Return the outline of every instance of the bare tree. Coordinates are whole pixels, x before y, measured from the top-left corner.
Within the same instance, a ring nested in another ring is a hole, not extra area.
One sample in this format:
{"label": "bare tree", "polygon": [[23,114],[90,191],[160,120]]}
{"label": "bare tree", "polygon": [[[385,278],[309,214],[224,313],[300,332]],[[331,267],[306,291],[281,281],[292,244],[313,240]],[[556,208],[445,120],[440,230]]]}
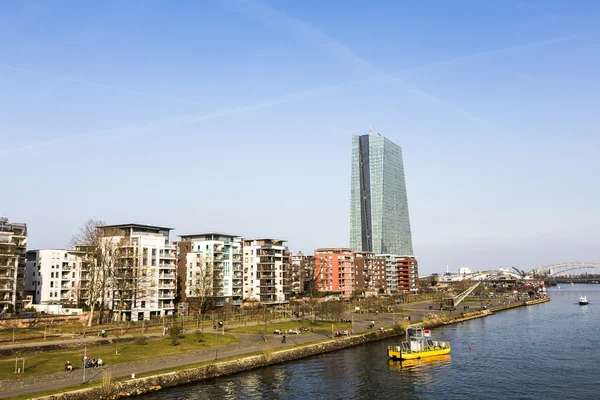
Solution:
{"label": "bare tree", "polygon": [[319,290],[319,286],[321,282],[321,271],[323,270],[322,265],[323,262],[328,262],[327,257],[323,257],[318,259],[318,263],[316,257],[315,258],[307,259],[302,260],[303,264],[304,271],[306,279],[306,293],[311,297],[316,295]]}
{"label": "bare tree", "polygon": [[103,245],[102,236],[99,228],[106,224],[102,221],[90,219],[83,224],[78,233],[73,236],[70,243],[74,249],[74,253],[80,256],[81,262],[80,279],[80,286],[78,292],[78,301],[80,302],[86,299],[90,309],[90,317],[87,322],[88,326],[92,325],[93,317],[96,306],[100,304],[100,315],[98,321],[101,324],[108,277],[106,258],[103,249]]}
{"label": "bare tree", "polygon": [[198,311],[200,315],[206,311],[205,309],[209,300],[214,296],[214,287],[213,282],[215,277],[214,274],[214,264],[210,257],[206,255],[201,255],[196,260],[195,265],[191,266],[190,271],[193,273],[187,277],[186,284],[188,293],[187,296],[189,302],[194,304],[195,307],[198,307]]}
{"label": "bare tree", "polygon": [[154,275],[145,261],[147,254],[138,252],[138,247],[132,244],[129,237],[124,237],[121,230],[109,230],[104,232],[103,246],[102,250],[110,282],[112,306],[112,310],[117,312],[117,320],[121,320],[124,311],[131,311],[151,297],[155,289]]}

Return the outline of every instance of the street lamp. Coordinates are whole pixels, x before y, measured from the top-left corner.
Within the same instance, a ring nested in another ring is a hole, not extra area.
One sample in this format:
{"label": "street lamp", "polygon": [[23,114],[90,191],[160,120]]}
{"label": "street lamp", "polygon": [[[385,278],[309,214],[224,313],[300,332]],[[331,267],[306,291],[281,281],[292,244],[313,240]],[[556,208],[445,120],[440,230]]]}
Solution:
{"label": "street lamp", "polygon": [[84,351],[83,368],[83,379],[82,383],[85,384],[86,367],[87,363],[87,344],[84,344]]}

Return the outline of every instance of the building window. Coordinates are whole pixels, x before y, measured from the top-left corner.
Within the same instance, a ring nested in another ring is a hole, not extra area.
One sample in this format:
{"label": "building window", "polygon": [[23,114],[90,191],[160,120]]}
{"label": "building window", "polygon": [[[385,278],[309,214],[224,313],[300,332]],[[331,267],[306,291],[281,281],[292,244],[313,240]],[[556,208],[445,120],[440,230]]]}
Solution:
{"label": "building window", "polygon": [[50,287],[52,287],[50,288],[55,287],[53,286],[54,282],[50,282]]}

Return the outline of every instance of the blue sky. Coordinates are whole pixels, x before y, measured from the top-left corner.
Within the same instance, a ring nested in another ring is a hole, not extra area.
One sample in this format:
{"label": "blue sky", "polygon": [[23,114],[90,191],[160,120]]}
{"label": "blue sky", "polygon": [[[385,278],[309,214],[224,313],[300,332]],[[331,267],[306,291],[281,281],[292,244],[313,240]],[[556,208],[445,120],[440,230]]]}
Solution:
{"label": "blue sky", "polygon": [[111,223],[136,222],[172,226],[175,234],[214,230],[249,236],[273,236],[287,239],[292,250],[310,252],[316,247],[348,246],[351,134],[367,133],[369,125],[403,147],[414,247],[424,273],[467,266],[476,269],[512,266],[527,268],[563,261],[598,261],[597,239],[600,234],[599,143],[598,123],[600,54],[598,49],[600,4],[594,1],[422,1],[206,1],[129,1],[125,2],[19,1],[0,2],[0,154],[9,182],[0,195],[0,212],[14,221],[29,223],[29,248],[65,247],[72,233],[89,217]]}

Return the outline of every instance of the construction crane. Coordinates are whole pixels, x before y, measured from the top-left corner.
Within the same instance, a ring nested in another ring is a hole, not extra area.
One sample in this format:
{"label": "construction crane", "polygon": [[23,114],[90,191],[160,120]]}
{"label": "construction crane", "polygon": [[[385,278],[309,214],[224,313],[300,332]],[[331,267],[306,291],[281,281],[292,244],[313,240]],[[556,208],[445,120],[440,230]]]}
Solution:
{"label": "construction crane", "polygon": [[529,273],[524,270],[521,270],[515,267],[512,268],[518,273],[521,278],[521,279],[525,279]]}
{"label": "construction crane", "polygon": [[478,282],[467,289],[459,294],[453,297],[449,297],[442,300],[441,306],[440,306],[442,310],[453,310],[461,302],[475,290],[482,282]]}

